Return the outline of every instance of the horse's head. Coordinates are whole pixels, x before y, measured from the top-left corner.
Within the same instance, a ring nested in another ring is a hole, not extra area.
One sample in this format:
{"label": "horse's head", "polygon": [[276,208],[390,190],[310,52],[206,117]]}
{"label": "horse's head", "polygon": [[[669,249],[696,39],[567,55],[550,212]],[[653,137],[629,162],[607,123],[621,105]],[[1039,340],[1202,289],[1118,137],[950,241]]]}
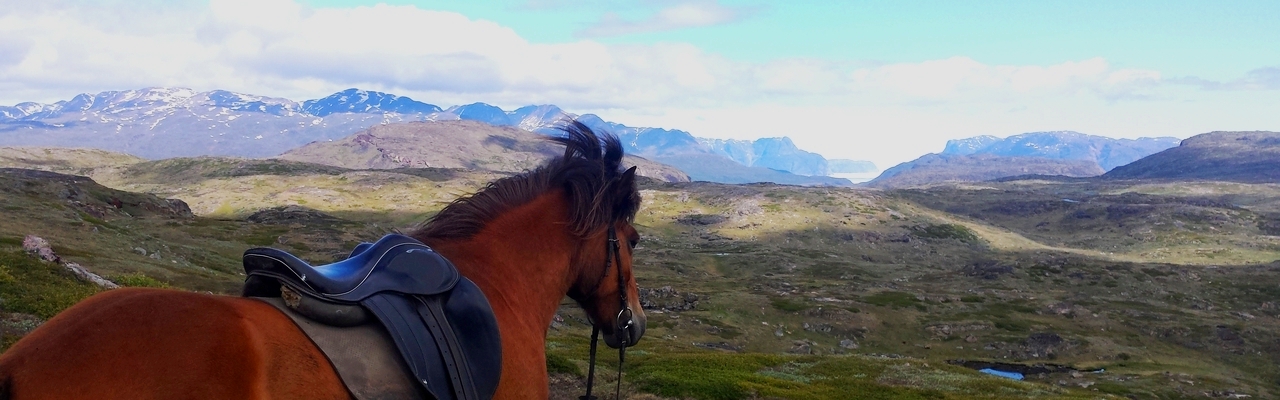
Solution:
{"label": "horse's head", "polygon": [[586,236],[574,260],[573,270],[579,271],[569,294],[589,315],[595,328],[603,334],[607,345],[614,348],[635,345],[644,334],[647,319],[640,305],[638,289],[635,279],[632,253],[641,238],[631,222],[639,203],[639,196],[635,183],[634,166],[612,181],[605,190],[609,213],[616,215],[609,224]]}
{"label": "horse's head", "polygon": [[[488,227],[502,215],[530,204],[544,204],[550,207],[565,207],[564,210],[537,210],[535,215],[544,216],[549,220],[538,220],[536,226],[505,226],[535,242],[553,241],[565,244],[566,248],[556,248],[557,256],[568,256],[569,265],[557,264],[539,272],[557,274],[550,281],[567,284],[568,294],[586,310],[596,328],[605,334],[607,344],[615,348],[634,345],[644,333],[645,317],[638,300],[638,293],[633,272],[632,251],[640,238],[632,223],[641,203],[636,183],[636,169],[622,169],[623,149],[618,137],[608,134],[598,135],[582,123],[572,120],[562,129],[566,135],[550,139],[565,146],[565,153],[532,171],[494,181],[478,193],[458,198],[411,235],[434,247],[445,249],[448,242],[461,243],[471,241],[487,232],[499,232]],[[554,201],[537,202],[545,196],[557,196]],[[564,296],[559,287],[550,296]],[[480,279],[479,284],[490,285],[493,280]],[[562,297],[550,298],[550,304],[555,305]],[[508,221],[523,221],[527,220],[516,218]],[[485,290],[502,290],[491,287]]]}

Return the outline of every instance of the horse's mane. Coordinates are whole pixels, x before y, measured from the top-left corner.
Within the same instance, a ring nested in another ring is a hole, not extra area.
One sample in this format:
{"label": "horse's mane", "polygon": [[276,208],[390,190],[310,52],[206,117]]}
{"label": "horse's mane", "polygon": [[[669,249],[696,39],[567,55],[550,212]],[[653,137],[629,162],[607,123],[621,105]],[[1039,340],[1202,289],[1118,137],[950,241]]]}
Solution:
{"label": "horse's mane", "polygon": [[513,208],[527,203],[550,190],[563,189],[568,199],[571,231],[582,238],[618,220],[633,220],[640,204],[640,197],[632,179],[627,187],[617,187],[620,183],[623,150],[619,139],[611,134],[598,135],[585,125],[575,120],[560,128],[566,135],[549,139],[565,146],[564,154],[531,171],[493,181],[476,193],[456,199],[409,235],[420,240],[439,239],[467,239],[480,232],[490,221]]}

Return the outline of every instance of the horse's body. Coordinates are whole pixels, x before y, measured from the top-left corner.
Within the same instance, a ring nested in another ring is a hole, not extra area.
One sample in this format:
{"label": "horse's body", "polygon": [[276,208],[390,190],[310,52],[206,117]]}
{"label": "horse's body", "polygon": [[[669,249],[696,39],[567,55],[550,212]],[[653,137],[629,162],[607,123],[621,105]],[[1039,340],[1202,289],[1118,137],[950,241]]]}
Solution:
{"label": "horse's body", "polygon": [[350,397],[326,358],[285,315],[266,303],[250,299],[166,290],[133,288],[113,290],[92,297],[56,316],[6,351],[0,366],[9,399],[71,399],[80,398],[153,399],[201,398],[214,399],[258,399],[279,398],[344,399]]}
{"label": "horse's body", "polygon": [[[621,147],[610,137],[602,154],[598,139],[582,125],[570,126],[566,155],[533,172],[497,181],[478,194],[456,201],[412,235],[448,258],[487,295],[500,329],[503,353],[502,373],[495,399],[546,398],[549,394],[544,352],[546,329],[565,293],[584,307],[611,346],[633,344],[643,334],[644,314],[640,311],[628,246],[620,246],[623,263],[613,272],[606,271],[606,234],[610,229],[633,245],[639,238],[629,222],[639,204],[632,170],[620,174]],[[0,359],[0,398],[110,398],[323,399],[350,397],[325,357],[286,316],[268,304],[250,299],[151,289],[121,289],[100,294],[66,310],[14,345]],[[638,327],[629,329],[632,343],[618,343],[612,321],[621,309],[619,288],[624,290]],[[616,285],[614,273],[621,273],[627,286]]]}

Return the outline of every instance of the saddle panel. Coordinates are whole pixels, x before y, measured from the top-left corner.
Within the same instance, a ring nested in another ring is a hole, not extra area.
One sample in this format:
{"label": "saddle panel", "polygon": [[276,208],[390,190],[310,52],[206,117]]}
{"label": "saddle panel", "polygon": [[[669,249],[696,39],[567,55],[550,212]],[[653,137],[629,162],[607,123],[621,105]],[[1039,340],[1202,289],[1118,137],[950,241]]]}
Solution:
{"label": "saddle panel", "polygon": [[432,398],[411,373],[387,330],[381,324],[371,323],[341,328],[320,323],[298,313],[279,298],[256,297],[256,299],[272,305],[290,318],[326,356],[354,399],[365,400],[431,400]]}

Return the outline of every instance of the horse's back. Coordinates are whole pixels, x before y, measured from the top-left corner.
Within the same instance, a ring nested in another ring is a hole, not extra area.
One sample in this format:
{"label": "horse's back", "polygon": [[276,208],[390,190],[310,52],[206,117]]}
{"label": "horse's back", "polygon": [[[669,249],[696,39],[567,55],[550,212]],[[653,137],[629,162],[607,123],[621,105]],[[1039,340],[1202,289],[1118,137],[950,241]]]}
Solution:
{"label": "horse's back", "polygon": [[350,397],[324,356],[292,322],[272,306],[256,300],[158,289],[117,289],[93,296],[59,314],[12,346],[0,359],[0,387],[7,385],[10,399],[130,398],[211,398],[225,399],[308,398],[346,398]]}

